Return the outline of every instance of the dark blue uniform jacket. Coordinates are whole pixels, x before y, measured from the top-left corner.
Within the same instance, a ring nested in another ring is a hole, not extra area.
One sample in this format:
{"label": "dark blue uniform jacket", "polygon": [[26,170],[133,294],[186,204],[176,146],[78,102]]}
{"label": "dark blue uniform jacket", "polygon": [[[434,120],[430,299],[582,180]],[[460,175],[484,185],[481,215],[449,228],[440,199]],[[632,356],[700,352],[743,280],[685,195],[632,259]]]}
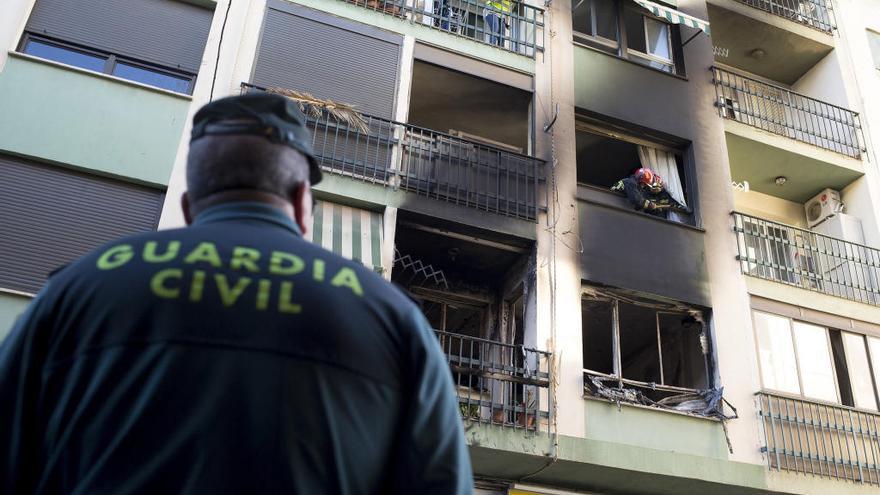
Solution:
{"label": "dark blue uniform jacket", "polygon": [[456,494],[471,493],[471,472],[450,374],[433,333],[415,305],[374,273],[302,239],[294,223],[279,211],[257,203],[233,203],[208,209],[188,228],[148,233],[110,243],[54,275],[18,322],[0,350],[0,493],[132,494],[137,493]]}

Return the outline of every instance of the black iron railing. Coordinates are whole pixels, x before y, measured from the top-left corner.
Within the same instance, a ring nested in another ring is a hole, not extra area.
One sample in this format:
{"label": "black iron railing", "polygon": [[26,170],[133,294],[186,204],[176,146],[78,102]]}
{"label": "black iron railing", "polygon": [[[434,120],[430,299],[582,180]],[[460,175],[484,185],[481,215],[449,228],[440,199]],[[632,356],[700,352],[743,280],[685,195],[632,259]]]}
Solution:
{"label": "black iron railing", "polygon": [[519,346],[437,330],[437,335],[452,372],[458,395],[460,411],[464,420],[536,431],[540,430],[547,431],[550,415],[546,406],[548,402],[550,353]]}
{"label": "black iron railing", "polygon": [[758,409],[763,428],[764,440],[763,449],[770,469],[785,470],[876,485],[880,484],[880,414],[858,410],[844,406],[833,405],[762,392],[757,394]]}
{"label": "black iron railing", "polygon": [[739,2],[827,33],[831,33],[835,29],[831,2],[824,0],[738,0]]}
{"label": "black iron railing", "polygon": [[864,150],[859,114],[855,112],[769,84],[718,68],[713,66],[713,78],[716,89],[716,105],[722,117],[744,123],[748,125],[858,159]]}
{"label": "black iron railing", "polygon": [[543,51],[544,41],[544,10],[516,0],[498,0],[494,3],[501,5],[500,9],[492,7],[484,0],[341,0],[346,2],[392,15],[453,34],[498,47],[505,50],[534,58],[538,51]]}
{"label": "black iron railing", "polygon": [[880,305],[880,250],[783,224],[740,213],[734,212],[734,230],[737,236],[738,259],[744,274],[799,287],[871,305]]}
{"label": "black iron railing", "polygon": [[[536,221],[538,211],[544,208],[546,199],[544,174],[545,164],[543,160],[447,134],[362,113],[367,130],[361,130],[339,122],[324,111],[318,117],[308,117],[308,123],[313,135],[313,147],[323,169],[328,172],[406,190],[415,194],[480,210],[531,221]],[[242,82],[242,92],[265,89]]]}

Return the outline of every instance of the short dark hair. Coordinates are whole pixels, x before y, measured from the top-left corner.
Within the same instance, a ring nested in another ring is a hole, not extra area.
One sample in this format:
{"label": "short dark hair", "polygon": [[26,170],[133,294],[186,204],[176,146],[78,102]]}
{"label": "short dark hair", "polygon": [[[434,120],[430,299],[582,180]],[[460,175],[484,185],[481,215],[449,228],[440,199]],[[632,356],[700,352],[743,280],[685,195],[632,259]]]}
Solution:
{"label": "short dark hair", "polygon": [[264,137],[247,135],[224,135],[222,136],[205,136],[190,143],[186,172],[188,192],[191,201],[197,201],[218,192],[236,189],[249,189],[276,194],[285,198],[290,196],[298,186],[308,181],[309,175],[309,164],[306,157],[294,149],[283,144],[271,142]]}

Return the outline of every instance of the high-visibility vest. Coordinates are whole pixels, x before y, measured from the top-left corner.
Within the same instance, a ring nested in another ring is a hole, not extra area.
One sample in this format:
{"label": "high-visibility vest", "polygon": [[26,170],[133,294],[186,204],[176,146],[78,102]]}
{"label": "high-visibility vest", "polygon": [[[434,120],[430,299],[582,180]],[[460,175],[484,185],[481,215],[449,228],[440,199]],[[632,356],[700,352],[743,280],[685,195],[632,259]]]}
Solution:
{"label": "high-visibility vest", "polygon": [[510,13],[512,6],[512,0],[487,0],[486,3],[487,6],[495,10],[499,11],[503,13]]}

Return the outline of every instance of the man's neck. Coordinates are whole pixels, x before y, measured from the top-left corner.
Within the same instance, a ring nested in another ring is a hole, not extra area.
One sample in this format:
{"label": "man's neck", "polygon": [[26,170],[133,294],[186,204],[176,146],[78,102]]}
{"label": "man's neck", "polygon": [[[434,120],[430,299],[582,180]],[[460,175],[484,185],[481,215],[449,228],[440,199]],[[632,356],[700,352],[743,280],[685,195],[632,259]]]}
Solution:
{"label": "man's neck", "polygon": [[202,212],[212,207],[226,203],[239,202],[246,201],[263,203],[279,210],[286,216],[295,219],[293,205],[282,197],[271,193],[248,189],[233,189],[212,194],[195,202],[191,207],[195,218]]}

